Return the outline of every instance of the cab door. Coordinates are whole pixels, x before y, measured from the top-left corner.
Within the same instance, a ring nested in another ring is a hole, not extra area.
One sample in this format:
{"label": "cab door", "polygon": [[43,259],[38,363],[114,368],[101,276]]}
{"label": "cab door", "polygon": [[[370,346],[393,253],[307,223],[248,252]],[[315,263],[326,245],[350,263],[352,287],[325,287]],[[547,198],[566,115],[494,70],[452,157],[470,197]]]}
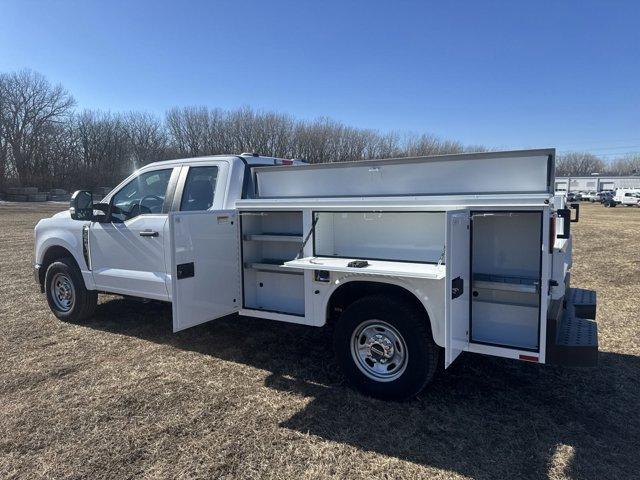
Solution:
{"label": "cab door", "polygon": [[470,271],[470,216],[468,210],[453,210],[446,213],[446,252],[445,256],[446,272],[445,332],[445,369],[469,346],[470,295],[471,286]]}
{"label": "cab door", "polygon": [[167,271],[165,263],[165,249],[168,244],[167,212],[172,198],[172,187],[178,178],[180,167],[165,167],[145,171],[135,176],[115,193],[110,201],[111,217],[106,222],[93,222],[90,226],[88,248],[93,279],[97,290],[165,301],[169,299],[167,284]]}
{"label": "cab door", "polygon": [[179,331],[238,311],[241,304],[241,286],[239,240],[239,224],[235,210],[210,210],[208,211],[189,211],[173,212],[169,214],[169,225],[171,244],[173,332]]}

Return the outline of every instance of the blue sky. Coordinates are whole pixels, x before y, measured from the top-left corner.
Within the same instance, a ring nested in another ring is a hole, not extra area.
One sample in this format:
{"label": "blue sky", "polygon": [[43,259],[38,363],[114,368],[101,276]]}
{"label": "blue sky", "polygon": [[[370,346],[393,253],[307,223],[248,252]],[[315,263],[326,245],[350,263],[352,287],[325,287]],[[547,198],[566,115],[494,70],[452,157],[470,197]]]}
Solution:
{"label": "blue sky", "polygon": [[300,118],[327,116],[355,126],[405,132],[430,132],[444,137],[499,148],[556,147],[560,149],[585,149],[606,156],[640,150],[640,2],[602,1],[465,1],[339,1],[244,2],[240,1],[50,1],[0,0],[0,71],[31,68],[68,87],[82,107],[116,111],[141,110],[162,113],[170,106],[205,105],[226,108],[245,106],[289,113]]}

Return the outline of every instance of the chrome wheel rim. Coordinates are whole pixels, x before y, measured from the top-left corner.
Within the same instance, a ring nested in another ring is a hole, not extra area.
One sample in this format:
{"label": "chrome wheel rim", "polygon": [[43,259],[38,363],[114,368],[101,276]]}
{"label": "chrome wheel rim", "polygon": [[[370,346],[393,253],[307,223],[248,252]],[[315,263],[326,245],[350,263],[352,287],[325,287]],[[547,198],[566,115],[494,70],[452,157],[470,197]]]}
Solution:
{"label": "chrome wheel rim", "polygon": [[396,328],[382,320],[372,319],[361,323],[354,331],[351,338],[351,353],[355,364],[364,375],[371,379],[381,382],[387,382],[395,380],[403,374],[406,368],[408,360],[408,352],[405,340]]}
{"label": "chrome wheel rim", "polygon": [[66,274],[58,273],[54,275],[51,281],[52,300],[57,309],[63,312],[67,312],[72,309],[75,301],[75,289],[72,281]]}

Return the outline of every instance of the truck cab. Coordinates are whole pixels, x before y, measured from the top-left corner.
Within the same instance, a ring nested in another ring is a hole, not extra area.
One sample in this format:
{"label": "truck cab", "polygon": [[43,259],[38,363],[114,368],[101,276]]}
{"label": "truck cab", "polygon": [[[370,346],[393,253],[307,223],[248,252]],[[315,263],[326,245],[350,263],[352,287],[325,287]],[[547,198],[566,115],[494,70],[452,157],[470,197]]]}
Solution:
{"label": "truck cab", "polygon": [[174,332],[233,313],[317,327],[333,324],[335,353],[349,381],[363,392],[380,398],[399,399],[414,395],[430,382],[441,363],[447,368],[464,351],[539,363],[591,365],[597,360],[597,330],[595,320],[595,292],[570,287],[572,239],[569,225],[578,220],[579,207],[566,205],[566,197],[553,195],[554,150],[535,150],[308,165],[300,161],[241,154],[156,162],[135,172],[95,205],[89,192],[75,192],[69,210],[39,222],[35,229],[36,249],[35,276],[54,314],[62,320],[83,321],[92,315],[100,292],[171,302]]}
{"label": "truck cab", "polygon": [[38,222],[35,229],[36,243],[35,277],[44,292],[46,269],[53,260],[62,256],[72,259],[81,271],[87,289],[171,302],[171,273],[169,251],[170,244],[168,219],[171,212],[204,211],[220,211],[233,209],[235,202],[251,191],[251,170],[258,166],[290,164],[299,165],[302,161],[243,154],[236,156],[214,156],[158,162],[146,166],[133,173],[112,190],[99,204],[94,205],[97,215],[85,221],[72,219],[71,209]]}

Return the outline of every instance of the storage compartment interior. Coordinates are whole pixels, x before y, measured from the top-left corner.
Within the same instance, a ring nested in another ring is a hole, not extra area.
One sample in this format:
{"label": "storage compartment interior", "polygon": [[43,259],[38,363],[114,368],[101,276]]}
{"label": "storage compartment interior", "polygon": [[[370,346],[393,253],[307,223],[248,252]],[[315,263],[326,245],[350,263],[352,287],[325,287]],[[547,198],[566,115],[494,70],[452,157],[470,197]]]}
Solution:
{"label": "storage compartment interior", "polygon": [[387,260],[410,262],[435,263],[444,262],[445,230],[445,212],[315,212],[316,224],[314,238],[314,255],[321,257],[330,257]]}
{"label": "storage compartment interior", "polygon": [[538,350],[539,342],[541,242],[542,216],[541,212],[473,212],[472,217],[472,253],[471,268],[473,283],[472,287],[471,341],[475,342],[534,350]]}
{"label": "storage compartment interior", "polygon": [[243,269],[244,308],[299,315],[304,315],[304,279],[302,271],[283,268],[282,264],[286,261],[294,259],[302,246],[303,238],[302,211],[276,212],[266,211],[264,212],[241,212],[242,255]]}

